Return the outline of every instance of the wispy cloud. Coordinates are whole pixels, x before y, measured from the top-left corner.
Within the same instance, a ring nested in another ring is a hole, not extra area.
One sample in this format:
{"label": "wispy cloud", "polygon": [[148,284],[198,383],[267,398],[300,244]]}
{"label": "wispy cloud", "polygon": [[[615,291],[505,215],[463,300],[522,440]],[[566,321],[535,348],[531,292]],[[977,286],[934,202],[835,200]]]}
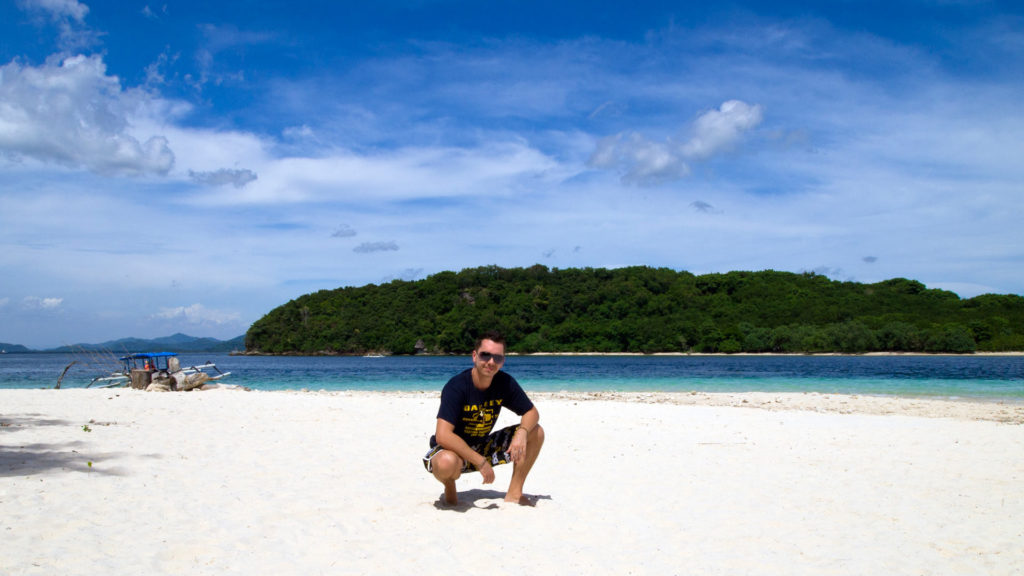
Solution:
{"label": "wispy cloud", "polygon": [[[314,202],[367,202],[375,205],[387,202],[403,200],[474,197],[483,189],[503,197],[514,195],[527,186],[555,182],[580,170],[578,166],[564,166],[522,140],[500,140],[462,148],[444,147],[404,147],[383,151],[366,152],[358,150],[333,149],[314,157],[266,157],[257,168],[260,178],[239,192],[206,195],[199,201],[210,204],[272,204]],[[192,161],[207,161],[194,154],[193,142],[201,149],[211,148],[210,154],[219,154],[224,162],[235,161],[223,150],[240,147],[237,142],[228,142],[228,135],[182,134],[176,141],[189,142],[184,148],[193,148]],[[248,148],[270,147],[247,136]]]}
{"label": "wispy cloud", "polygon": [[178,321],[195,325],[236,323],[239,319],[239,313],[212,309],[206,307],[198,303],[185,306],[163,308],[153,316],[158,319]]}
{"label": "wispy cloud", "polygon": [[24,9],[42,11],[51,15],[55,18],[72,20],[78,22],[83,22],[89,11],[88,6],[75,0],[18,0],[18,4]]}
{"label": "wispy cloud", "polygon": [[162,17],[166,16],[168,13],[167,5],[165,4],[155,10],[147,4],[142,8],[141,13],[145,18],[153,20],[158,20]]}
{"label": "wispy cloud", "polygon": [[199,26],[205,39],[204,45],[196,51],[195,60],[199,69],[199,76],[192,78],[193,85],[201,88],[208,83],[219,84],[245,82],[245,73],[236,67],[217,62],[229,55],[231,62],[248,47],[272,43],[277,41],[277,34],[271,31],[262,31],[244,30],[233,24],[207,24]]}
{"label": "wispy cloud", "polygon": [[96,33],[89,29],[85,22],[86,17],[89,12],[88,6],[75,0],[18,0],[18,6],[32,14],[43,16],[58,27],[59,33],[59,42],[63,50],[74,50],[94,45],[98,41]]}

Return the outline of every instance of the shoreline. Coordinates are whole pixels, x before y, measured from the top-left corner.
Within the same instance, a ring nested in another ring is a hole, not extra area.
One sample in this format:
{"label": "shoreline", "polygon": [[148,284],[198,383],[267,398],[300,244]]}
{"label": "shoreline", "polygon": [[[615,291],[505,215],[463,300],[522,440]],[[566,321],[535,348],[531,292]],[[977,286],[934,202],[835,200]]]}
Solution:
{"label": "shoreline", "polygon": [[889,356],[934,357],[1009,356],[1024,356],[1024,351],[1010,351],[1006,352],[975,352],[967,354],[912,352],[876,352],[854,353],[831,352],[815,353],[780,353],[774,352],[762,353],[748,352],[726,353],[682,352],[633,353],[629,352],[608,353],[596,352],[541,352],[524,354],[512,353],[506,354],[510,356],[657,356],[684,357],[688,356],[701,357],[813,357],[817,356],[826,357],[885,357]]}
{"label": "shoreline", "polygon": [[[814,392],[775,392],[753,391],[736,392],[678,391],[575,391],[527,390],[530,397],[541,401],[596,402],[615,402],[631,404],[654,404],[680,406],[753,409],[773,412],[786,411],[844,415],[905,416],[994,422],[1024,426],[1024,400],[1003,398],[906,396],[854,393]],[[269,389],[249,388],[242,385],[213,383],[193,391],[148,392],[126,388],[16,388],[0,389],[0,402],[8,394],[23,392],[62,393],[130,394],[184,396],[217,393],[231,393],[265,395],[296,395],[300,396],[429,399],[433,401],[439,397],[440,390],[334,390],[321,388]]]}
{"label": "shoreline", "polygon": [[[1024,402],[1008,402],[1004,400],[969,399],[950,399],[809,392],[709,392],[691,391],[685,392],[549,391],[528,391],[529,396],[539,403],[551,400],[577,403],[584,402],[602,402],[700,407],[754,409],[772,412],[784,411],[845,415],[900,416],[994,422],[1015,425],[1024,425]],[[427,399],[432,401],[438,398],[440,391],[376,391],[299,389],[295,390],[251,390],[255,393],[353,397],[373,397]]]}
{"label": "shoreline", "polygon": [[884,416],[895,415],[928,418],[949,418],[962,420],[987,421],[1019,425],[1024,424],[1024,402],[1008,402],[1004,400],[932,398],[810,392],[692,392],[597,392],[589,393],[547,392],[531,394],[540,397],[576,401],[598,400],[693,406],[757,409],[775,412],[783,411],[811,412],[844,415],[871,415]]}
{"label": "shoreline", "polygon": [[[691,352],[534,352],[527,353],[507,352],[505,356],[564,356],[595,357],[606,356],[613,357],[617,356],[640,357],[646,356],[685,357],[812,357],[818,356],[827,357],[841,356],[846,357],[884,357],[888,356],[939,357],[1005,356],[1009,357],[1024,356],[1024,351],[1001,351],[997,352],[981,351],[960,354],[945,352],[887,352],[879,351],[859,353],[829,352],[806,353],[800,352],[748,352],[726,353]],[[219,352],[230,356],[303,357],[375,357],[379,356],[398,357],[455,357],[464,356],[468,354],[434,354],[430,353],[410,354],[373,353],[359,354],[352,354],[322,351],[313,353],[287,352],[283,353],[270,353],[258,351],[234,351],[230,352]]]}
{"label": "shoreline", "polygon": [[1004,352],[974,352],[966,354],[945,353],[909,352],[876,352],[854,353],[832,352],[809,353],[795,352],[790,353],[776,352],[766,352],[762,353],[752,352],[722,353],[694,352],[656,352],[652,353],[626,352],[607,353],[603,352],[547,352],[521,353],[509,352],[507,356],[589,356],[672,357],[839,357],[984,357],[1015,357],[1024,356],[1024,351],[1006,351]]}

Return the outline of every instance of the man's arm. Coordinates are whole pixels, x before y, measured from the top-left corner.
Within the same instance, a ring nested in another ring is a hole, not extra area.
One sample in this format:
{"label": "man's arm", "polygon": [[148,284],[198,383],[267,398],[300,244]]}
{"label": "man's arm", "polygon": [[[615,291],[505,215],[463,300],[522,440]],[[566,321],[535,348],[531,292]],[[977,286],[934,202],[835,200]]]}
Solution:
{"label": "man's arm", "polygon": [[[477,467],[483,476],[484,484],[488,484],[494,481],[494,472],[487,459],[473,450],[463,439],[454,432],[455,425],[439,417],[436,426],[435,441],[445,449],[453,452],[465,461]],[[482,464],[486,462],[486,467]]]}
{"label": "man's arm", "polygon": [[535,405],[521,417],[520,427],[526,428],[527,432],[531,431],[536,427],[539,422],[539,412]]}

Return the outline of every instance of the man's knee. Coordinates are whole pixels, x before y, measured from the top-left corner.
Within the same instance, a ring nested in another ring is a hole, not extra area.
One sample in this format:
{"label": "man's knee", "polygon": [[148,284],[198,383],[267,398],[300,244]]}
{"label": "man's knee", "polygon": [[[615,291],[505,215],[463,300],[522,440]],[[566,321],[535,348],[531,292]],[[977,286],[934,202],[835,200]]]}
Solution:
{"label": "man's knee", "polygon": [[443,450],[435,455],[431,460],[431,468],[434,475],[440,479],[452,479],[457,478],[461,475],[461,471],[463,464],[461,458],[453,452],[447,450]]}
{"label": "man's knee", "polygon": [[528,437],[527,439],[528,445],[535,444],[536,446],[540,446],[543,444],[545,436],[544,435],[544,430],[542,426],[538,424],[535,428],[528,433]]}

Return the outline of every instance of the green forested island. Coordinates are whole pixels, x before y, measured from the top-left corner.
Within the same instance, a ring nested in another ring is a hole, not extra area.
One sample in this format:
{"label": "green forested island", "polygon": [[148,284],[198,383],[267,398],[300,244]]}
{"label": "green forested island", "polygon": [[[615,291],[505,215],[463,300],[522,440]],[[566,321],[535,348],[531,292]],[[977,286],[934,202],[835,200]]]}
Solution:
{"label": "green forested island", "polygon": [[299,297],[271,311],[251,326],[244,339],[247,352],[274,354],[464,354],[470,352],[476,335],[494,328],[506,333],[511,353],[562,352],[839,353],[894,352],[966,353],[1024,350],[1024,297],[987,294],[964,300],[951,292],[928,288],[916,281],[899,278],[872,284],[836,281],[817,274],[768,271],[697,275],[665,268],[631,267],[616,269],[552,269],[538,265],[527,268],[482,267],[436,274],[421,280],[325,290]]}

